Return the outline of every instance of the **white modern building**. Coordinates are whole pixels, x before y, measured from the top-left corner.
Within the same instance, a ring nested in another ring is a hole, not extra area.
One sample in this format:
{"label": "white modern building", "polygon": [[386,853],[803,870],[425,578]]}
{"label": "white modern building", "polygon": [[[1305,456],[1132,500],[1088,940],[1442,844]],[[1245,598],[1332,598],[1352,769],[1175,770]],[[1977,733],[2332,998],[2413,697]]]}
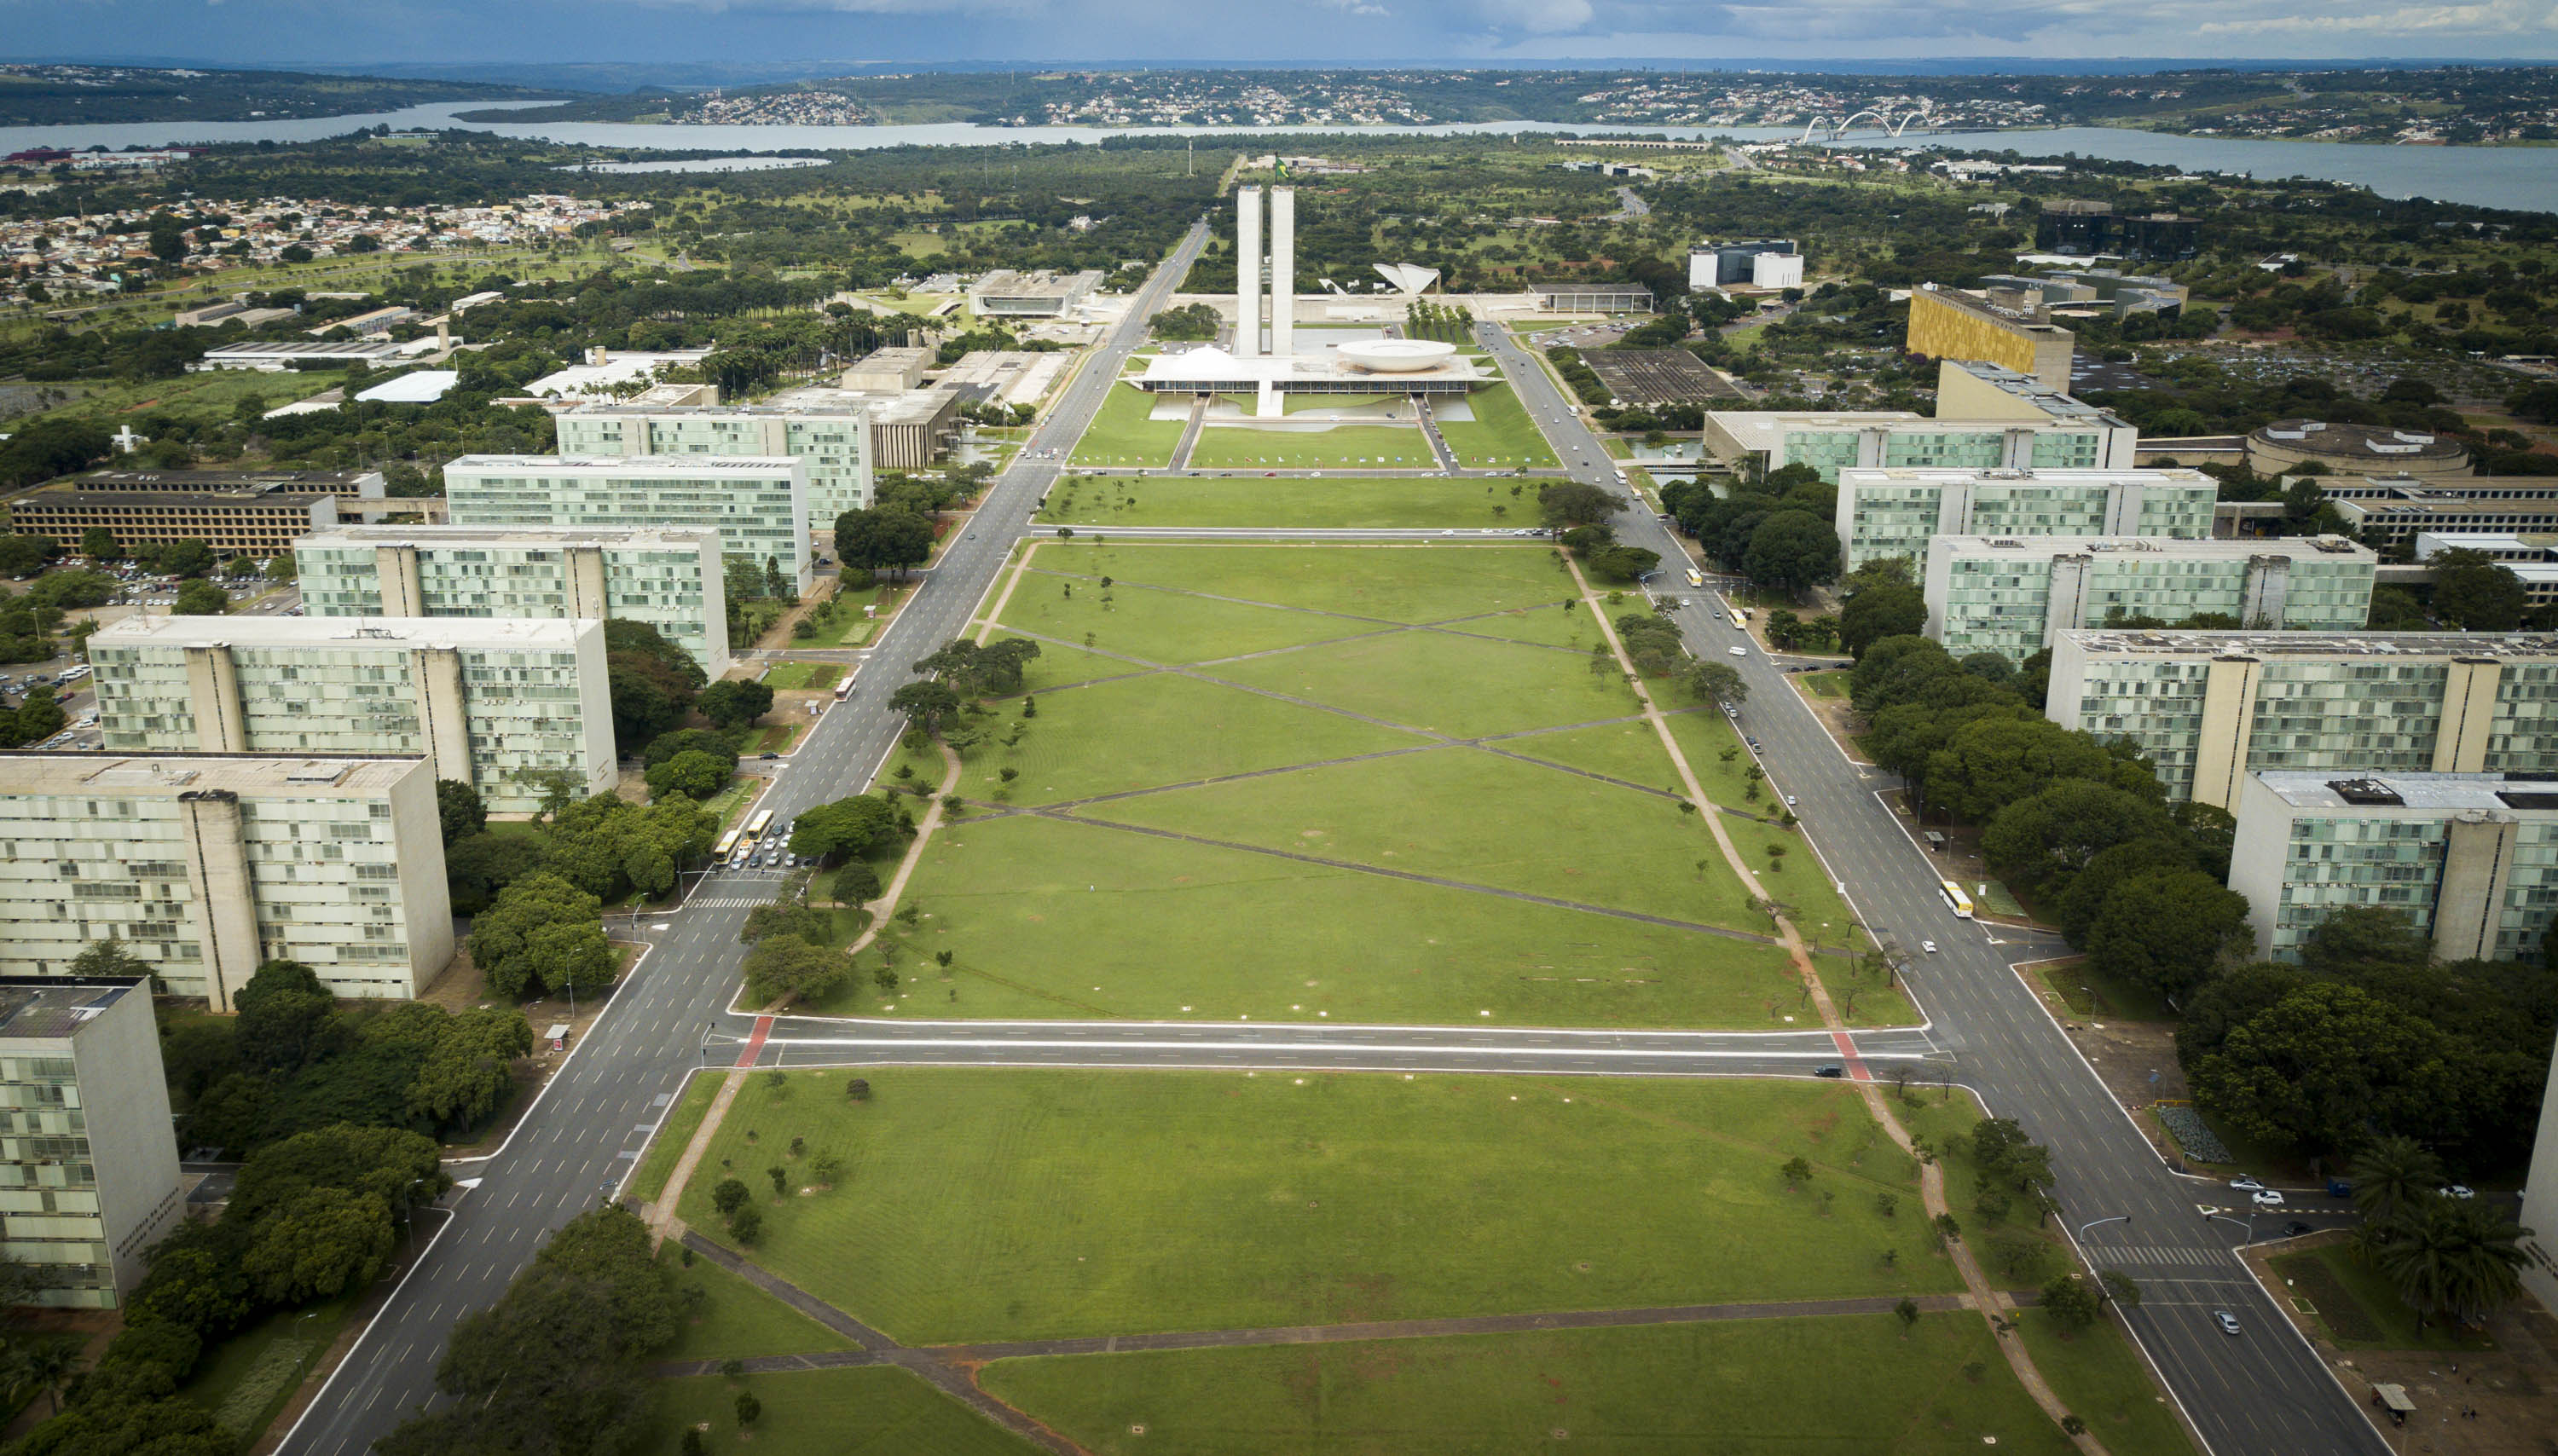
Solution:
{"label": "white modern building", "polygon": [[1940,535],[2023,536],[2141,536],[2198,540],[2210,539],[2218,483],[2191,469],[2007,469],[1843,467],[1839,471],[1834,527],[1842,543],[1847,572],[1879,559],[1904,557],[1916,567],[1925,560],[1928,539]]}
{"label": "white modern building", "polygon": [[700,456],[465,456],[444,466],[451,524],[481,527],[543,527],[587,530],[602,527],[687,527],[719,530],[723,555],[761,566],[774,560],[803,596],[814,583],[805,463],[795,457]]}
{"label": "white modern building", "polygon": [[305,963],[338,997],[410,999],[450,964],[455,947],[433,768],[423,757],[271,754],[0,752],[0,977],[63,977],[79,952],[111,936],[145,964],[170,993],[202,996],[224,1013],[260,964],[281,959]]}
{"label": "white modern building", "polygon": [[149,984],[137,978],[0,978],[0,1247],[26,1277],[25,1302],[55,1308],[117,1309],[148,1271],[144,1255],[184,1218],[179,1160]]}
{"label": "white modern building", "polygon": [[711,679],[722,677],[730,664],[721,538],[716,530],[704,529],[408,527],[345,527],[304,536],[294,544],[302,600],[313,617],[619,618],[647,623],[693,656]]}
{"label": "white modern building", "polygon": [[697,457],[796,458],[806,471],[806,509],[813,528],[828,532],[842,512],[867,507],[872,498],[876,453],[870,446],[875,403],[831,391],[825,399],[751,405],[656,408],[640,405],[589,402],[555,417],[558,455],[589,458]]}
{"label": "white modern building", "polygon": [[1269,189],[1269,247],[1265,258],[1262,246],[1263,188],[1249,185],[1236,191],[1236,324],[1232,353],[1245,360],[1263,354],[1262,301],[1265,275],[1269,292],[1268,354],[1285,359],[1293,353],[1294,284],[1294,188]]}
{"label": "white modern building", "polygon": [[989,271],[970,286],[968,295],[971,312],[983,317],[1061,318],[1072,313],[1105,277],[1098,269],[1063,275],[1052,271],[1023,272],[1007,269]]}
{"label": "white modern building", "polygon": [[2199,615],[2225,615],[2250,630],[2347,630],[2367,622],[2377,561],[2372,551],[2334,536],[2266,541],[2184,541],[2149,538],[1937,536],[1931,539],[1922,580],[1927,614],[1925,631],[1956,658],[1989,650],[2020,663],[2070,629],[2100,627],[2129,618],[2152,618],[2174,623]]}
{"label": "white modern building", "polygon": [[2434,956],[2444,960],[2535,960],[2558,903],[2558,782],[2539,775],[2421,773],[2343,776],[2325,772],[2269,771],[2249,775],[2239,791],[2229,888],[2247,897],[2259,953],[2275,961],[2296,961],[2305,936],[2332,912],[2345,907],[2374,907],[2398,911],[2431,941]]}
{"label": "white modern building", "polygon": [[583,796],[610,791],[618,780],[602,622],[592,619],[369,618],[136,616],[103,626],[89,641],[104,748],[126,752],[422,754],[436,777],[472,783],[493,813],[529,814],[543,801],[542,777],[565,771]]}
{"label": "white modern building", "polygon": [[1790,239],[1763,239],[1692,245],[1689,251],[1688,282],[1689,289],[1748,287],[1771,290],[1801,286],[1803,278],[1803,261],[1796,242]]}
{"label": "white modern building", "polygon": [[2063,727],[2134,741],[2153,762],[2169,796],[2230,808],[2250,772],[2292,770],[2340,775],[2410,772],[2558,771],[2558,637],[2550,634],[2064,630],[2055,634],[2045,716]]}
{"label": "white modern building", "polygon": [[1835,483],[1842,468],[1932,467],[1978,469],[2131,469],[2138,429],[2114,416],[2072,400],[2073,410],[1967,419],[1947,415],[1932,419],[1905,411],[1706,412],[1704,440],[1708,452],[1733,464],[1755,462],[1765,471],[1798,463],[1811,465],[1825,482]]}

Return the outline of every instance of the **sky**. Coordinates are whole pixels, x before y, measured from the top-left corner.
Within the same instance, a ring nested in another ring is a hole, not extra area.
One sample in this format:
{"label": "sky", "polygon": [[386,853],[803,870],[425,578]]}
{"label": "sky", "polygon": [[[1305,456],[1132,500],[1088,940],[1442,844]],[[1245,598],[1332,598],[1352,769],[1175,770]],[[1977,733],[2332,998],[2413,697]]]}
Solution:
{"label": "sky", "polygon": [[1841,0],[1697,3],[1693,0],[0,0],[0,59],[166,58],[234,65],[837,60],[849,62],[1019,61],[1468,61],[1532,64],[1603,58],[1842,60],[1932,56],[2065,58],[2558,58],[2558,0],[2432,4],[2385,0]]}

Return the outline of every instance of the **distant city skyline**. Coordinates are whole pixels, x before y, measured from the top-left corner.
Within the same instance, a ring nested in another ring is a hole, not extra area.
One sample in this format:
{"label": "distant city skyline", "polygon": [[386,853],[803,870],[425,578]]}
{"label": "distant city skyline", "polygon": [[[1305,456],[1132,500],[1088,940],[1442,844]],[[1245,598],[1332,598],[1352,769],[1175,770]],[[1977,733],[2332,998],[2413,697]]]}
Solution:
{"label": "distant city skyline", "polygon": [[481,63],[775,62],[779,57],[834,55],[848,66],[985,62],[1260,64],[1593,64],[1904,63],[1935,57],[2048,62],[2131,57],[2211,64],[2248,60],[2558,59],[2558,9],[2542,0],[2417,5],[2390,0],[2160,0],[2139,6],[2093,7],[2071,0],[1981,0],[1961,7],[1877,0],[1795,0],[1788,4],[1687,4],[1658,0],[0,0],[1,60],[93,59],[152,64],[100,44],[148,36],[151,54],[211,65],[357,68]]}

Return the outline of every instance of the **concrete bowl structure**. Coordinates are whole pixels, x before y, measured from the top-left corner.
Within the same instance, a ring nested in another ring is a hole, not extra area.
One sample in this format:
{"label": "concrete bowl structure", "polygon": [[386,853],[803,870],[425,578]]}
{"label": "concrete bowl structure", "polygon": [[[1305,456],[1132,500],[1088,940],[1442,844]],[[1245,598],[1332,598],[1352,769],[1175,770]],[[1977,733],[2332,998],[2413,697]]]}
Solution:
{"label": "concrete bowl structure", "polygon": [[1456,354],[1455,344],[1439,341],[1387,338],[1338,344],[1335,352],[1343,364],[1353,368],[1382,373],[1419,372],[1442,366]]}

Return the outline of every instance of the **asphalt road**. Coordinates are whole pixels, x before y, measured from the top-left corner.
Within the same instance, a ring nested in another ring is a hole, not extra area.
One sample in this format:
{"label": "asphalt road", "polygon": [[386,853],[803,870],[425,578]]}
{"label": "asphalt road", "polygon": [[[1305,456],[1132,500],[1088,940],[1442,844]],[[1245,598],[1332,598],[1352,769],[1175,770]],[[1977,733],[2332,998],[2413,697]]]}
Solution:
{"label": "asphalt road", "polygon": [[[1846,762],[1768,658],[1754,647],[1742,667],[1753,697],[1743,716],[1776,787],[1796,795],[1812,841],[1867,922],[1908,946],[1932,937],[1941,949],[1910,973],[1927,1027],[1858,1033],[1858,1053],[1879,1073],[1912,1064],[1925,1081],[1953,1075],[2054,1149],[2069,1224],[2130,1215],[2093,1231],[2090,1253],[2142,1280],[2147,1295],[2131,1323],[2218,1456],[2386,1452],[2386,1447],[2227,1252],[2242,1231],[2203,1219],[2197,1206],[2240,1197],[2169,1172],[2008,965],[2049,943],[1999,940],[1943,910],[1933,872],[1875,795],[1886,783]],[[355,1456],[432,1396],[432,1374],[453,1319],[494,1301],[550,1231],[619,1188],[687,1072],[706,1063],[733,1064],[751,1023],[730,1013],[745,907],[771,894],[773,873],[714,874],[664,932],[500,1151],[459,1171],[473,1180],[423,1257],[283,1444],[290,1456]],[[854,1021],[781,1017],[757,1056],[760,1065],[886,1063],[1226,1067],[1663,1075],[1806,1075],[1839,1059],[1826,1034],[1632,1032],[1253,1023]],[[762,801],[779,819],[864,788],[903,726],[884,704],[913,661],[961,631],[1154,313],[1206,241],[1201,226],[1156,274],[1108,344],[1090,359],[880,642],[854,699],[827,712]],[[1497,331],[1485,333],[1574,478],[1613,485],[1615,466],[1534,362]],[[1738,638],[1698,604],[1682,610],[1682,626],[1700,653],[1721,654]],[[1619,523],[1622,538],[1675,557],[1679,550],[1649,513],[1632,511]],[[2236,1312],[2245,1333],[2231,1339],[2210,1323],[2213,1309]]]}
{"label": "asphalt road", "polygon": [[[2098,1268],[2119,1268],[2141,1282],[2145,1296],[2129,1321],[2173,1393],[2219,1456],[2386,1452],[2388,1448],[2287,1319],[2267,1299],[2230,1250],[2247,1239],[2245,1194],[2170,1171],[2012,967],[2014,963],[2066,952],[2059,943],[1958,919],[1946,907],[1925,855],[1877,796],[1900,781],[1849,762],[1786,680],[1783,665],[1753,644],[1740,667],[1751,695],[1739,718],[1776,789],[1798,797],[1797,813],[1826,867],[1870,929],[1915,955],[1907,980],[1964,1084],[2054,1151],[2062,1218],[2073,1232],[2098,1220],[2127,1219],[2091,1228],[2082,1248]],[[1577,479],[1614,486],[1614,466],[1541,369],[1498,328],[1478,331],[1506,366],[1518,395]],[[1676,614],[1693,651],[1719,661],[1744,637],[1706,598],[1695,598]],[[1688,559],[1667,528],[1638,503],[1616,521],[1621,541],[1660,552],[1672,564]],[[2212,1320],[2218,1309],[2236,1314],[2243,1333],[2228,1337]],[[2205,1205],[2231,1209],[2239,1224],[2206,1220]],[[2275,1233],[2289,1213],[2258,1218],[2257,1231]],[[1917,954],[1922,939],[1936,942],[1936,955]]]}

